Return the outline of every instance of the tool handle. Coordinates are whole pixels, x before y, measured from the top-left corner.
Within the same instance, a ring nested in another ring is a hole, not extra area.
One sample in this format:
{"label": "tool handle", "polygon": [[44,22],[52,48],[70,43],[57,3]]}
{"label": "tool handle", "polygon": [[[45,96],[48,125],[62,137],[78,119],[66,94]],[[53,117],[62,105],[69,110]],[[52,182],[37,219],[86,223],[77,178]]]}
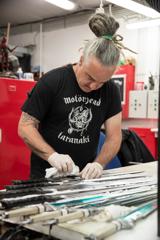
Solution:
{"label": "tool handle", "polygon": [[45,213],[38,214],[34,216],[31,216],[30,219],[32,223],[35,223],[47,220],[53,219],[61,215],[61,214],[60,210],[56,210],[58,211],[47,212],[43,212]]}
{"label": "tool handle", "polygon": [[62,216],[57,219],[58,221],[58,223],[62,223],[76,219],[78,219],[84,217],[84,213],[82,211],[78,211],[76,212],[70,213],[66,215]]}
{"label": "tool handle", "polygon": [[17,217],[30,215],[35,214],[37,214],[39,212],[39,208],[35,206],[31,207],[26,207],[18,209],[7,211],[4,213],[4,217],[7,218]]}

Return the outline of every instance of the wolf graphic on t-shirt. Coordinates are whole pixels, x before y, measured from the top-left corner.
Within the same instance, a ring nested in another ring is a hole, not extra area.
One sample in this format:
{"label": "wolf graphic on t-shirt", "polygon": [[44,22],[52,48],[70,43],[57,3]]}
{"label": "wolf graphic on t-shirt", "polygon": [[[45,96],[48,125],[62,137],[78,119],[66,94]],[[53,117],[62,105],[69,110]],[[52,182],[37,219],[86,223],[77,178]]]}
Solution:
{"label": "wolf graphic on t-shirt", "polygon": [[69,127],[68,132],[70,135],[73,131],[80,132],[81,132],[81,136],[82,135],[84,130],[86,130],[89,124],[92,119],[92,114],[91,109],[87,108],[86,106],[82,107],[84,106],[78,106],[80,107],[72,108],[72,109],[69,115],[69,123],[70,129]]}

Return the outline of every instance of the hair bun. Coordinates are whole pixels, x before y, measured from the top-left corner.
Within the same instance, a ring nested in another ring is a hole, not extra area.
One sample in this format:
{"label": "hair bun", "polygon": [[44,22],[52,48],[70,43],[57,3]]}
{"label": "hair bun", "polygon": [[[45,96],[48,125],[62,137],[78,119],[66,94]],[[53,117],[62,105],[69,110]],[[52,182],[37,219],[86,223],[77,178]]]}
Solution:
{"label": "hair bun", "polygon": [[100,37],[104,35],[111,35],[113,36],[116,32],[119,27],[119,23],[112,17],[102,13],[95,13],[94,16],[93,14],[89,20],[89,26],[93,33],[98,37]]}

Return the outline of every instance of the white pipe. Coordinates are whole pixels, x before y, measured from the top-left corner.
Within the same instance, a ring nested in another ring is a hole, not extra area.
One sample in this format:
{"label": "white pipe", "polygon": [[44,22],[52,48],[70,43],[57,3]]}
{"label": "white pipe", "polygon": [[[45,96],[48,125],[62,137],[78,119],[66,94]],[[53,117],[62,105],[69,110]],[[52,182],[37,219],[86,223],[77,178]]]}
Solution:
{"label": "white pipe", "polygon": [[38,71],[40,71],[39,76],[41,79],[42,75],[42,61],[43,47],[43,25],[44,24],[40,23],[40,48],[39,52],[40,50],[39,59],[40,70]]}

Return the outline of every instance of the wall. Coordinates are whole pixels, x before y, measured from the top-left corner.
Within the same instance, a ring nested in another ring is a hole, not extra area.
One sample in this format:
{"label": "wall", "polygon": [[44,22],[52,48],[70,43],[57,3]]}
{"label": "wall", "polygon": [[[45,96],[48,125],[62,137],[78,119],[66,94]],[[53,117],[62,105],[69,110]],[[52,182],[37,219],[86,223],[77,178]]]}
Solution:
{"label": "wall", "polygon": [[[57,20],[53,22],[45,23],[42,26],[42,32],[40,32],[40,24],[29,25],[18,27],[12,30],[9,44],[15,45],[22,46],[32,45],[32,65],[34,66],[42,64],[42,71],[46,72],[51,69],[65,64],[78,61],[80,54],[79,49],[84,45],[84,40],[89,39],[94,37],[87,24],[88,19],[89,15],[82,15],[80,16],[72,17],[65,19]],[[126,51],[125,52],[126,55],[132,55],[136,60],[136,81],[144,81],[147,83],[149,74],[151,73],[155,76],[158,76],[159,68],[159,57],[160,53],[159,44],[160,39],[159,35],[159,28],[157,27],[135,30],[126,30],[126,18],[121,18],[119,13],[118,19],[121,25],[118,33],[120,33],[124,38],[124,45],[138,52],[138,55],[130,54],[130,52]]]}
{"label": "wall", "polygon": [[145,82],[148,80],[148,76],[151,72],[155,77],[156,85],[156,89],[158,90],[159,73],[160,53],[160,44],[159,46],[160,38],[160,29],[157,27],[151,27],[153,28],[148,28],[139,30],[138,33],[138,40],[137,38],[138,44],[138,49],[137,49],[139,53],[137,61],[137,66],[136,70],[137,78],[138,81],[144,80]]}

